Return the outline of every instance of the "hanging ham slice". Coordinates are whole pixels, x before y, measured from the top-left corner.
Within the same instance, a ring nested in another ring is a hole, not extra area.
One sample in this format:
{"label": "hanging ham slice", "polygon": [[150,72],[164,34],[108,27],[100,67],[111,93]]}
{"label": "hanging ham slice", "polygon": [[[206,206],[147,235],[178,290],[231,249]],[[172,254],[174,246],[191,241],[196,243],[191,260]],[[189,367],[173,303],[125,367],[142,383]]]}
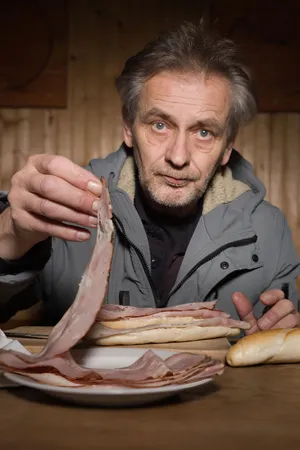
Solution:
{"label": "hanging ham slice", "polygon": [[[102,179],[103,189],[99,207],[97,237],[95,246],[90,261],[81,281],[77,295],[72,305],[52,331],[43,350],[38,354],[25,354],[11,350],[0,350],[0,366],[3,370],[22,374],[44,383],[54,384],[60,386],[90,386],[101,385],[105,386],[120,385],[131,387],[150,387],[184,383],[214,376],[223,372],[224,368],[223,364],[206,356],[186,353],[180,353],[164,360],[149,350],[142,357],[129,367],[120,369],[91,369],[80,366],[73,358],[70,351],[88,332],[97,319],[114,320],[121,317],[133,317],[154,315],[158,316],[164,312],[168,315],[184,315],[186,310],[195,317],[205,317],[226,319],[228,315],[217,311],[212,315],[204,316],[209,311],[214,312],[215,302],[203,304],[195,303],[188,304],[164,310],[158,309],[143,309],[133,308],[125,309],[116,305],[106,305],[101,309],[106,293],[113,252],[113,226],[111,209],[108,190],[104,179]],[[203,316],[199,311],[207,311]]]}
{"label": "hanging ham slice", "polygon": [[113,246],[112,241],[113,231],[112,216],[108,190],[104,179],[102,178],[103,188],[98,215],[98,223],[96,244],[87,269],[84,274],[76,297],[74,302],[59,322],[53,329],[51,333],[44,349],[37,358],[40,359],[45,357],[49,357],[64,353],[74,346],[87,332],[94,322],[104,300],[106,291],[113,252]]}

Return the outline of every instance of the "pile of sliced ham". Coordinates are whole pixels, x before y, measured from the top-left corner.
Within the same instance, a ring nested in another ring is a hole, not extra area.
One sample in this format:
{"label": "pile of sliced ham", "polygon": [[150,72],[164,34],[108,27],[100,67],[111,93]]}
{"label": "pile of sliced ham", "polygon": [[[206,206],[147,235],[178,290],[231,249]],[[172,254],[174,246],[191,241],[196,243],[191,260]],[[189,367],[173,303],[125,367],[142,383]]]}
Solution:
{"label": "pile of sliced ham", "polygon": [[131,306],[114,305],[112,304],[103,305],[98,314],[96,320],[100,322],[107,321],[113,321],[127,319],[146,317],[152,316],[153,318],[162,317],[177,317],[181,316],[186,317],[193,317],[198,319],[218,317],[230,318],[230,315],[215,308],[217,301],[212,301],[208,302],[189,303],[171,307],[161,308],[139,308]]}
{"label": "pile of sliced ham", "polygon": [[129,367],[118,369],[92,369],[80,366],[73,358],[70,351],[81,339],[85,337],[97,318],[106,321],[124,318],[124,313],[127,317],[148,316],[157,317],[162,314],[181,316],[188,310],[190,316],[207,320],[224,319],[229,318],[226,314],[214,311],[214,303],[206,304],[205,308],[196,304],[188,304],[166,310],[134,308],[115,305],[108,305],[102,306],[106,292],[113,252],[113,228],[111,208],[108,192],[104,178],[102,179],[103,187],[98,216],[97,240],[92,255],[81,282],[75,301],[52,331],[43,350],[38,354],[25,354],[12,350],[0,349],[0,366],[2,370],[21,374],[44,383],[60,386],[115,386],[120,385],[135,388],[164,386],[172,384],[179,384],[197,381],[205,378],[209,378],[224,371],[224,364],[204,355],[196,355],[188,353],[177,353],[164,360],[151,350],[146,351],[144,355]]}
{"label": "pile of sliced ham", "polygon": [[85,337],[101,345],[143,344],[186,341],[237,335],[241,329],[249,329],[250,325],[246,322],[232,319],[229,314],[223,312],[215,308],[217,301],[205,302],[191,303],[165,308],[138,308],[130,306],[114,305],[104,305],[98,314],[95,322]]}

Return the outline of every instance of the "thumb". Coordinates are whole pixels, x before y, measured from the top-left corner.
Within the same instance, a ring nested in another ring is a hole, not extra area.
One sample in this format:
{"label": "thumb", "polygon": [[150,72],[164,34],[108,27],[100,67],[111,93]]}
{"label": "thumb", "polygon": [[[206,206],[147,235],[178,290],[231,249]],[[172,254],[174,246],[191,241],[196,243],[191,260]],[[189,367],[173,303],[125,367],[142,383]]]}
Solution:
{"label": "thumb", "polygon": [[259,330],[256,319],[253,312],[253,306],[249,299],[243,294],[240,292],[235,292],[232,296],[233,303],[241,320],[248,322],[251,326],[250,330],[245,330],[246,335],[247,334],[251,334]]}

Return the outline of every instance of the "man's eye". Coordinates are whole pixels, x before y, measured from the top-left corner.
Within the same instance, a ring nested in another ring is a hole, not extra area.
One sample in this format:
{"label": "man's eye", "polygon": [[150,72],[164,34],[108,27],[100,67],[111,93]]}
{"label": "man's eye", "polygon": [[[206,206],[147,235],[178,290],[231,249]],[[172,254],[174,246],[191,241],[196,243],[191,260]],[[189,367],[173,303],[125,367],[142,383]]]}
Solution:
{"label": "man's eye", "polygon": [[200,129],[198,133],[200,137],[204,139],[209,138],[211,137],[211,133],[207,130],[204,129]]}
{"label": "man's eye", "polygon": [[153,125],[154,129],[157,131],[164,131],[165,129],[165,124],[161,122],[155,122]]}

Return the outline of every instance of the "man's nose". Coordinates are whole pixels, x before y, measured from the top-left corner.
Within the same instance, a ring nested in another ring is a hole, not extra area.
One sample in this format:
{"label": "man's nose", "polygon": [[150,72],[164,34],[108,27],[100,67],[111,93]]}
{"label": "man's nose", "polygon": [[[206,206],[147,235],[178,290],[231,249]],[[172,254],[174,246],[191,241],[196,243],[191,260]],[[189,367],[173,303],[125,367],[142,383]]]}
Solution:
{"label": "man's nose", "polygon": [[187,165],[190,160],[190,156],[186,140],[186,137],[184,133],[178,133],[174,141],[170,145],[165,155],[165,158],[167,162],[171,163],[174,167],[181,168]]}

